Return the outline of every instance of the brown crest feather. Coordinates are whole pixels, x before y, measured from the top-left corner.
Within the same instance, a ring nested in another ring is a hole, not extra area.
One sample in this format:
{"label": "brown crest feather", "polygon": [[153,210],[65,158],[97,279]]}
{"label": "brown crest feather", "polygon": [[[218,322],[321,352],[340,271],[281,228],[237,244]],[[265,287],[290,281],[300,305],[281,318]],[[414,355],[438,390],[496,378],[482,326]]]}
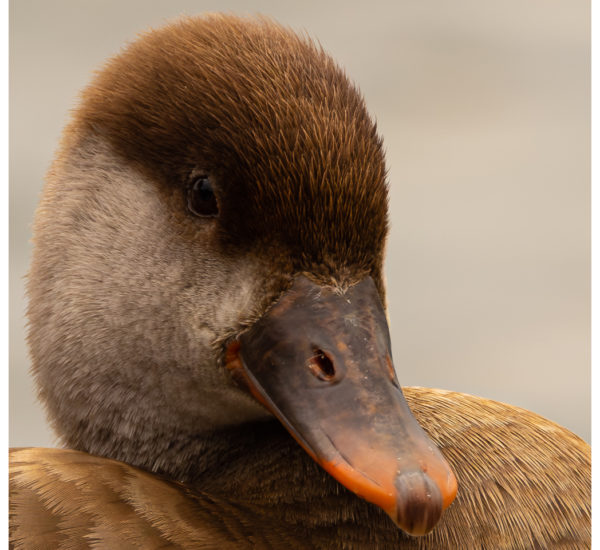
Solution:
{"label": "brown crest feather", "polygon": [[221,217],[227,239],[245,247],[256,241],[283,243],[298,270],[333,270],[344,264],[379,276],[387,227],[387,199],[386,172],[382,144],[360,94],[333,60],[308,38],[301,37],[267,19],[251,20],[216,14],[201,18],[185,18],[143,36],[108,63],[84,92],[74,125],[106,138],[123,157],[166,186],[182,185],[195,169],[212,173],[228,201],[221,203]]}

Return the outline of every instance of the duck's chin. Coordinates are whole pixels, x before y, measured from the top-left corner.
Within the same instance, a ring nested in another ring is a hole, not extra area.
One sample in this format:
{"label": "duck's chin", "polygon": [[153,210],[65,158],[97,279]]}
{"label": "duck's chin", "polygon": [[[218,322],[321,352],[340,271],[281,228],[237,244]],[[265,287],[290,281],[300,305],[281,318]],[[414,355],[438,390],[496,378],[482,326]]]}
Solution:
{"label": "duck's chin", "polygon": [[[272,414],[246,391],[233,382],[228,373],[223,373],[228,382],[221,387],[213,388],[210,392],[210,400],[200,404],[198,411],[198,432],[214,432],[254,422],[273,418]],[[210,402],[210,408],[206,404]]]}

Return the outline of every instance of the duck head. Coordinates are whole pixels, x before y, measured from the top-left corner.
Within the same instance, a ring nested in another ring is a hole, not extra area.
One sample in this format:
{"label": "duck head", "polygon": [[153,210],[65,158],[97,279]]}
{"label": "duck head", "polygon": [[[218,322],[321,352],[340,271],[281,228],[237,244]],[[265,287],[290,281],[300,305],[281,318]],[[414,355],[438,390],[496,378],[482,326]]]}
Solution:
{"label": "duck head", "polygon": [[191,467],[199,445],[206,452],[211,432],[275,415],[309,454],[337,480],[363,498],[381,507],[401,528],[414,535],[429,532],[456,494],[456,481],[449,466],[410,413],[395,374],[384,307],[383,256],[388,223],[386,173],[382,143],[360,95],[337,65],[315,44],[267,20],[248,20],[218,15],[184,19],[142,36],[109,62],[83,94],[50,173],[34,226],[35,251],[29,278],[29,341],[38,388],[57,433],[68,446],[129,462],[182,480]]}

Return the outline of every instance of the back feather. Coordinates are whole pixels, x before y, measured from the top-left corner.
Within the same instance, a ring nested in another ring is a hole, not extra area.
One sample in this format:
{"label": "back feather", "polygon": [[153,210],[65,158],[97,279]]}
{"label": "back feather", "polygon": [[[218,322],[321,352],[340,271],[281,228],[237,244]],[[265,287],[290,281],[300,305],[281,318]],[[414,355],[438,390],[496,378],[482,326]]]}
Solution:
{"label": "back feather", "polygon": [[587,444],[567,430],[529,411],[460,393],[420,388],[403,388],[413,412],[453,466],[459,481],[459,495],[432,533],[424,537],[412,538],[399,531],[380,510],[357,498],[318,468],[277,423],[262,422],[254,431],[247,426],[231,437],[232,452],[189,487],[118,462],[75,451],[50,449],[20,449],[11,451],[11,542],[13,549],[146,548],[314,548],[448,550],[590,549],[590,450]]}

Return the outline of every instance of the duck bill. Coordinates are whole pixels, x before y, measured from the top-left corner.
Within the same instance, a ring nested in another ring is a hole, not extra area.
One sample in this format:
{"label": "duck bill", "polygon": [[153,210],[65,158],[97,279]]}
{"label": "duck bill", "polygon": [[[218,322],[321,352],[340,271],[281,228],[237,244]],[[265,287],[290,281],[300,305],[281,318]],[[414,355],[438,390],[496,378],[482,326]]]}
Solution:
{"label": "duck bill", "polygon": [[410,412],[397,380],[391,359],[390,340],[386,317],[374,282],[369,276],[344,292],[315,284],[304,276],[298,276],[291,287],[260,320],[241,336],[237,344],[228,350],[227,365],[242,379],[254,396],[277,417],[306,451],[331,475],[354,493],[383,509],[401,529],[413,535],[421,535],[430,531],[456,496],[457,483],[451,468]]}

